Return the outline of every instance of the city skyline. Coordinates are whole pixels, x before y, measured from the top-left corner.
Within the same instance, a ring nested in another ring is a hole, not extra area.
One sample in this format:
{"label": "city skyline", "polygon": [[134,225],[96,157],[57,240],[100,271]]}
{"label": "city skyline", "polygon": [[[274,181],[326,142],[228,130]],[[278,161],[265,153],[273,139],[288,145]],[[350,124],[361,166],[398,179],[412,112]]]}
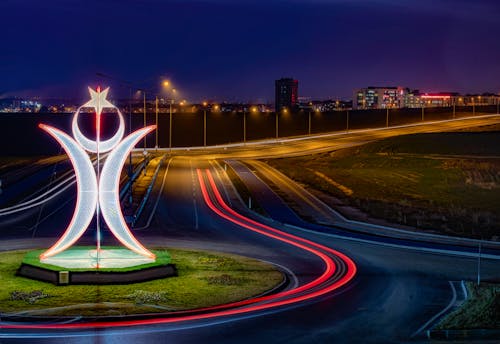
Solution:
{"label": "city skyline", "polygon": [[80,98],[85,96],[86,88],[74,85],[91,84],[110,85],[126,95],[127,91],[116,82],[100,78],[95,74],[100,72],[129,81],[138,87],[153,88],[165,77],[173,81],[183,98],[199,101],[205,99],[263,103],[273,101],[275,79],[292,76],[300,81],[301,95],[319,99],[350,99],[353,89],[370,85],[402,85],[431,92],[450,91],[465,93],[499,92],[500,70],[496,62],[500,56],[500,48],[490,42],[499,30],[494,19],[500,12],[500,5],[489,0],[451,2],[446,0],[417,2],[381,0],[373,1],[243,1],[236,4],[228,1],[149,1],[140,3],[107,1],[91,3],[87,1],[52,1],[53,7],[27,0],[22,3],[9,1],[0,5],[1,12],[9,14],[1,25],[6,33],[1,61],[0,97],[17,96],[61,96]]}

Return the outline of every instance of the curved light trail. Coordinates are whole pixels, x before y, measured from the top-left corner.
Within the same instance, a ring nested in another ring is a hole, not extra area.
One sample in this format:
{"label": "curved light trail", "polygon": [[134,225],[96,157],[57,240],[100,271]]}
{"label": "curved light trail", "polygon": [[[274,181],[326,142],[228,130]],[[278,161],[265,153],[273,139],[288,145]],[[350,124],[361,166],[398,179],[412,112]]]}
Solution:
{"label": "curved light trail", "polygon": [[[355,277],[357,269],[355,263],[348,257],[340,252],[314,242],[279,230],[248,218],[236,212],[225,203],[209,170],[205,170],[205,177],[201,170],[197,170],[199,184],[205,203],[214,213],[232,223],[249,230],[296,247],[313,254],[322,260],[324,265],[324,270],[322,274],[312,281],[296,288],[274,294],[228,304],[186,311],[174,312],[151,318],[117,321],[90,322],[55,324],[2,324],[0,328],[7,329],[75,329],[121,327],[162,324],[174,323],[207,319],[213,319],[226,316],[233,316],[268,310],[313,299],[332,292],[344,286]],[[204,181],[208,178],[208,184]]]}

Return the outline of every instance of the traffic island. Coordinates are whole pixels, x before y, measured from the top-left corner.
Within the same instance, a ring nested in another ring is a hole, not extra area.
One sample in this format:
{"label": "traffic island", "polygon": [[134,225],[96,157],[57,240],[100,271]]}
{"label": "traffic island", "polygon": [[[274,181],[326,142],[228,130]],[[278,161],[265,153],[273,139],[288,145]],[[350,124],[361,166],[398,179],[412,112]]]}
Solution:
{"label": "traffic island", "polygon": [[[23,262],[29,262],[29,256],[38,257],[38,251],[12,251],[0,253],[0,279],[2,283],[0,290],[0,315],[3,321],[41,321],[47,317],[83,317],[136,316],[140,315],[151,316],[179,311],[184,311],[220,305],[278,292],[287,286],[288,280],[283,272],[274,265],[250,258],[236,255],[209,251],[172,249],[168,248],[169,264],[175,264],[177,276],[120,284],[71,284],[62,286],[17,275],[17,271]],[[153,248],[152,251],[158,256],[167,248]]]}

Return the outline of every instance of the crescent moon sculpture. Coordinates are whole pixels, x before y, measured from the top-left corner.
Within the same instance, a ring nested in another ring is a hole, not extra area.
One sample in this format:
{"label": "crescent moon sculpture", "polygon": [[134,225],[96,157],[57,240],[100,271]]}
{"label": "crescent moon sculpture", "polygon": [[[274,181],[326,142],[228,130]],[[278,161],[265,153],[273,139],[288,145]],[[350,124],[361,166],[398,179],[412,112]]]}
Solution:
{"label": "crescent moon sculpture", "polygon": [[131,250],[141,255],[154,259],[155,255],[140,244],[130,231],[123,217],[120,206],[119,193],[119,186],[121,171],[125,161],[129,153],[139,140],[152,131],[157,127],[153,125],[140,129],[129,135],[109,154],[103,167],[99,184],[99,201],[100,209],[103,217],[110,230],[119,241],[125,246]]}
{"label": "crescent moon sculpture", "polygon": [[[60,239],[51,247],[39,256],[41,261],[57,255],[70,247],[84,234],[97,210],[98,216],[100,211],[111,232],[123,245],[132,251],[152,261],[156,258],[154,254],[143,246],[132,234],[125,221],[121,210],[119,196],[119,185],[122,168],[128,155],[139,140],[157,128],[153,125],[137,130],[122,140],[125,128],[123,117],[119,109],[109,102],[106,98],[109,88],[101,92],[100,88],[95,91],[89,87],[91,99],[76,111],[72,121],[72,128],[74,139],[60,130],[44,124],[38,126],[46,131],[59,142],[69,157],[75,172],[77,184],[77,199],[75,211],[71,221]],[[117,132],[109,139],[101,142],[99,137],[100,117],[103,108],[116,108],[119,119],[119,126]],[[82,107],[94,107],[96,116],[97,137],[95,141],[88,138],[82,133],[78,125],[78,118]],[[103,166],[101,174],[97,176],[92,163],[86,151],[98,154],[98,166],[99,164],[99,152],[110,152]],[[100,250],[100,234],[97,226],[98,237],[97,254]],[[96,266],[99,267],[99,260]]]}
{"label": "crescent moon sculpture", "polygon": [[98,189],[97,180],[91,160],[85,151],[70,136],[58,129],[40,123],[39,127],[47,132],[59,142],[69,157],[75,171],[77,188],[77,200],[74,213],[71,222],[60,239],[50,248],[39,257],[42,259],[55,255],[65,250],[75,243],[83,234],[92,220],[97,205],[98,197]]}
{"label": "crescent moon sculpture", "polygon": [[[97,141],[88,139],[81,131],[78,125],[78,120],[80,112],[82,107],[78,108],[78,109],[73,117],[72,124],[72,129],[73,135],[75,139],[82,147],[88,151],[93,153],[97,153]],[[119,126],[117,131],[112,137],[107,140],[99,142],[99,151],[103,153],[107,152],[113,149],[120,141],[123,137],[125,128],[124,121],[123,117],[119,109],[116,108],[118,114],[119,120]]]}

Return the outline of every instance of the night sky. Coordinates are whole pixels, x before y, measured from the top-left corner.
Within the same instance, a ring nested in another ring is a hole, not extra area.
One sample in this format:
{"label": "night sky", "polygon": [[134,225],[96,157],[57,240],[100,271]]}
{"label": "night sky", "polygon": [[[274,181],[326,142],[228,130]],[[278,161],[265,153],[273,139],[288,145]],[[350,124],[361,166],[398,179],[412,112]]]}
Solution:
{"label": "night sky", "polygon": [[133,82],[138,87],[156,87],[163,76],[171,79],[184,97],[194,102],[204,99],[238,101],[273,101],[274,80],[287,75],[299,79],[299,96],[309,96],[315,99],[338,98],[351,98],[354,88],[375,85],[406,86],[424,91],[495,92],[500,92],[500,1],[496,0],[263,0],[214,0],[196,1],[140,0],[0,0],[0,96],[87,97],[86,85],[111,85],[115,95],[126,91],[115,83],[96,77],[96,71]]}

